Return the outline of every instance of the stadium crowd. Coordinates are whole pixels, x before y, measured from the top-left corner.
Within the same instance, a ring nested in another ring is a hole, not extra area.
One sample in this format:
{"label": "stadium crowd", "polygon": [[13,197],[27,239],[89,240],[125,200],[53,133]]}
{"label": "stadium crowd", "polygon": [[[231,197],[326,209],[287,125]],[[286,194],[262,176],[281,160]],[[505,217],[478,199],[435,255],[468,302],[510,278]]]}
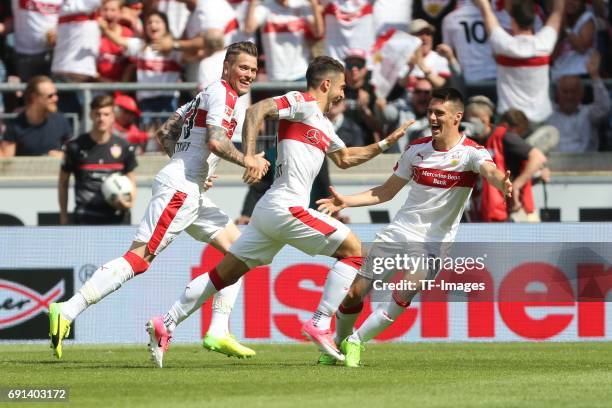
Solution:
{"label": "stadium crowd", "polygon": [[[521,190],[535,174],[547,179],[546,155],[553,151],[577,153],[611,149],[610,91],[603,82],[612,73],[612,4],[606,0],[541,0],[537,1],[483,0],[14,0],[1,2],[0,15],[0,80],[12,83],[29,83],[24,93],[3,93],[3,111],[20,115],[5,122],[0,133],[0,156],[61,154],[61,147],[67,140],[67,123],[57,112],[82,115],[83,103],[78,92],[57,92],[53,83],[130,82],[145,84],[196,82],[201,89],[220,77],[225,47],[236,41],[253,40],[260,50],[258,81],[302,81],[309,61],[316,55],[329,55],[344,63],[347,83],[345,101],[335,106],[329,116],[346,146],[361,146],[380,141],[382,136],[410,117],[417,121],[390,152],[401,152],[409,142],[429,134],[427,107],[433,89],[452,85],[469,97],[463,130],[491,150],[497,149],[516,180],[515,190]],[[154,138],[160,112],[168,115],[192,96],[169,90],[141,90],[132,94],[115,92],[115,134],[133,144],[137,153],[162,151]],[[255,101],[266,94],[250,96]]]}

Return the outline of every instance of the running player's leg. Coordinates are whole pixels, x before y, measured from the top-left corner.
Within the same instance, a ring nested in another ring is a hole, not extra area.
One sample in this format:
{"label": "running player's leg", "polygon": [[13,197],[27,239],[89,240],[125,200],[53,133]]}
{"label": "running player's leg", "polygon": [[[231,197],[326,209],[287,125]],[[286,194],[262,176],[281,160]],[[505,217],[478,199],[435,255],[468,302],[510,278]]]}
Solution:
{"label": "running player's leg", "polygon": [[228,252],[217,266],[207,273],[199,276],[189,283],[181,297],[171,307],[164,317],[167,326],[174,327],[179,324],[195,311],[199,309],[206,300],[223,289],[235,283],[251,268],[270,262],[273,256],[282,248],[283,244],[278,243],[265,236],[249,224],[242,235],[231,246]]}
{"label": "running player's leg", "polygon": [[66,302],[50,305],[50,334],[53,348],[58,359],[61,355],[61,341],[67,333],[62,336],[62,331],[69,332],[69,325],[74,319],[90,306],[98,302],[121,287],[128,280],[146,271],[154,258],[182,231],[196,218],[198,206],[198,198],[176,190],[160,183],[153,183],[153,195],[130,249],[125,254],[106,263],[97,269],[92,276],[71,299]]}

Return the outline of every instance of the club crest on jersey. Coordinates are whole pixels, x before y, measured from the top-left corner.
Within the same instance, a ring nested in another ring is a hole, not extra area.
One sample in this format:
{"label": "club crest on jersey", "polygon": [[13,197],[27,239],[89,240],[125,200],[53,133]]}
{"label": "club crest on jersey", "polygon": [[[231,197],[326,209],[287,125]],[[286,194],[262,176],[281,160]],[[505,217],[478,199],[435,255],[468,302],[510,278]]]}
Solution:
{"label": "club crest on jersey", "polygon": [[422,0],[422,6],[425,13],[434,18],[437,18],[440,13],[450,4],[451,0]]}
{"label": "club crest on jersey", "polygon": [[112,157],[116,159],[120,157],[122,152],[122,147],[116,144],[115,144],[111,146],[110,151]]}
{"label": "club crest on jersey", "polygon": [[460,153],[462,152],[453,152],[450,157],[451,161],[451,165],[454,166],[458,165],[460,163],[462,154]]}
{"label": "club crest on jersey", "polygon": [[314,145],[318,144],[320,139],[319,135],[319,131],[316,129],[312,129],[308,130],[305,136],[305,137],[308,141],[309,142]]}

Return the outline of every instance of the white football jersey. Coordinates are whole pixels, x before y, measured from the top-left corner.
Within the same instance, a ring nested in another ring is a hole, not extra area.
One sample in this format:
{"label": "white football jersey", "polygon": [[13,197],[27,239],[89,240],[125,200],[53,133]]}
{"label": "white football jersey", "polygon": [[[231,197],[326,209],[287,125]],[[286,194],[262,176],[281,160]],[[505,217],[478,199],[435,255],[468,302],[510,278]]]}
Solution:
{"label": "white football jersey", "polygon": [[321,111],[314,97],[307,93],[292,91],[282,96],[274,98],[279,112],[279,118],[277,138],[277,153],[275,173],[275,179],[272,186],[259,201],[257,206],[264,208],[287,208],[293,206],[301,206],[305,208],[309,206],[312,185],[321,168],[327,154],[346,147],[344,143],[335,132],[333,125]]}
{"label": "white football jersey", "polygon": [[156,176],[159,181],[180,191],[191,193],[199,193],[199,189],[207,178],[212,175],[217,164],[220,159],[209,151],[206,139],[207,126],[217,126],[226,130],[228,138],[231,138],[237,123],[235,107],[238,97],[236,91],[226,82],[222,80],[216,80],[190,102],[180,107],[177,111],[184,119],[181,135],[175,146],[175,150],[170,161]]}
{"label": "white football jersey", "polygon": [[195,10],[189,17],[185,30],[185,37],[192,38],[210,29],[217,29],[223,31],[225,47],[233,43],[242,40],[242,34],[239,29],[239,24],[235,9],[225,0],[199,0]]}
{"label": "white football jersey", "polygon": [[394,167],[394,174],[398,177],[409,180],[407,200],[385,230],[394,231],[422,242],[449,242],[454,240],[464,208],[478,179],[481,165],[486,161],[493,162],[491,156],[484,147],[464,136],[455,146],[448,150],[436,150],[433,146],[431,136],[416,140],[410,144]]}
{"label": "white football jersey", "polygon": [[19,53],[31,55],[45,52],[51,48],[47,41],[46,36],[47,32],[56,28],[62,0],[12,0],[11,3],[14,20],[15,51]]}
{"label": "white football jersey", "polygon": [[[137,81],[140,83],[171,83],[179,81],[182,68],[181,62],[182,54],[181,52],[174,50],[167,54],[163,54],[156,51],[149,45],[146,45],[142,39],[133,37],[127,39],[126,55],[134,57],[137,57]],[[174,91],[137,91],[137,99],[140,100],[160,96],[174,95]]]}
{"label": "white football jersey", "polygon": [[373,6],[374,0],[322,0],[321,4],[324,8],[325,34],[325,54],[338,60],[343,61],[347,50],[352,48],[359,49],[369,52],[374,44],[376,36],[373,12]]}
{"label": "white football jersey", "polygon": [[[481,13],[477,6],[471,1],[465,1],[443,19],[442,25],[443,41],[454,49],[463,71],[466,82],[471,83],[486,80],[496,79],[496,67]],[[511,25],[509,14],[496,8],[495,13],[501,26],[510,31]]]}
{"label": "white football jersey", "polygon": [[159,0],[153,3],[156,4],[156,9],[166,14],[167,18],[168,18],[169,30],[173,37],[173,38],[180,39],[182,37],[191,14],[185,3],[177,0]]}
{"label": "white football jersey", "polygon": [[100,0],[65,0],[62,5],[59,17],[57,31],[57,41],[55,45],[51,70],[54,73],[70,73],[86,75],[93,77],[97,76],[97,69],[96,65],[100,47],[100,30],[94,14],[100,6]]}
{"label": "white football jersey", "polygon": [[261,28],[261,38],[266,58],[266,72],[270,80],[277,81],[291,81],[303,78],[307,69],[310,58],[310,52],[307,42],[307,38],[314,39],[313,33],[309,29],[308,21],[314,20],[311,7],[304,1],[300,0],[287,7],[281,5],[274,1],[269,1],[257,6],[256,11],[256,17],[258,24]]}
{"label": "white football jersey", "polygon": [[509,34],[501,27],[496,27],[492,32],[490,40],[492,49],[497,63],[497,88],[498,102],[497,113],[502,114],[511,108],[520,109],[533,122],[541,122],[547,119],[552,112],[552,106],[549,94],[549,81],[550,59],[558,36],[556,30],[549,26],[545,26],[534,35],[521,35],[513,36]]}

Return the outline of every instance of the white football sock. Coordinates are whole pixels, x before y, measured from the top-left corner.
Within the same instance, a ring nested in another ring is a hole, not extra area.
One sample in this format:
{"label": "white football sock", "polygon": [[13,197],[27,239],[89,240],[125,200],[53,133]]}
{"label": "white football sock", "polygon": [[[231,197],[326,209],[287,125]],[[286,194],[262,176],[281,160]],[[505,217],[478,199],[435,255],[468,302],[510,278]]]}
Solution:
{"label": "white football sock", "polygon": [[209,273],[205,273],[192,280],[187,286],[182,296],[173,304],[168,312],[164,317],[165,324],[167,319],[171,320],[166,326],[169,331],[173,331],[175,327],[179,324],[195,311],[198,310],[205,301],[218,292],[210,278]]}
{"label": "white football sock", "polygon": [[355,268],[338,260],[328,274],[320,303],[313,317],[313,322],[315,327],[325,330],[330,328],[331,323],[331,319],[348,292],[351,285],[357,273]]}
{"label": "white football sock", "polygon": [[336,313],[336,331],[334,341],[339,345],[342,341],[353,333],[353,329],[356,321],[361,313],[361,309],[353,313],[344,313],[339,310]]}
{"label": "white football sock", "polygon": [[356,331],[348,338],[353,341],[367,342],[381,333],[395,321],[407,308],[400,306],[394,301],[390,300],[377,308],[364,322],[357,331]]}
{"label": "white football sock", "polygon": [[230,315],[242,285],[242,278],[235,283],[222,289],[214,295],[212,307],[212,313],[211,322],[207,332],[216,337],[221,337],[229,333],[229,321]]}
{"label": "white football sock", "polygon": [[71,299],[63,303],[61,309],[62,316],[71,321],[73,320],[88,307],[98,302],[105,297],[118,289],[128,280],[134,276],[134,272],[129,262],[124,257],[120,257],[106,263],[97,269],[91,277]]}

